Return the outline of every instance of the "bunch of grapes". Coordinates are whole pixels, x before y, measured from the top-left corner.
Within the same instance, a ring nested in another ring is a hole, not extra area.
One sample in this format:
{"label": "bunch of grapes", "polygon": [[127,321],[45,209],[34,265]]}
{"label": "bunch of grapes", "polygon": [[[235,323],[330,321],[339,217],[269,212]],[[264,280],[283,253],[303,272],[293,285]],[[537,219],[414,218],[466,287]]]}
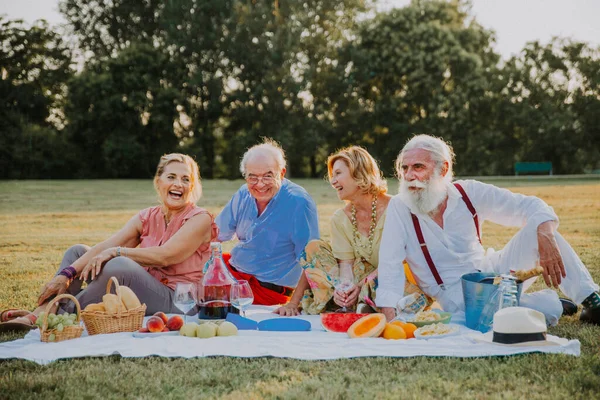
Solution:
{"label": "bunch of grapes", "polygon": [[[48,330],[56,329],[59,333],[63,331],[65,327],[71,326],[75,325],[75,323],[77,316],[74,312],[73,314],[66,313],[57,315],[55,314],[48,314],[47,321]],[[41,312],[37,318],[35,325],[37,325],[41,329],[43,324],[43,320],[46,312]],[[49,341],[55,341],[55,334],[53,333],[49,336]]]}

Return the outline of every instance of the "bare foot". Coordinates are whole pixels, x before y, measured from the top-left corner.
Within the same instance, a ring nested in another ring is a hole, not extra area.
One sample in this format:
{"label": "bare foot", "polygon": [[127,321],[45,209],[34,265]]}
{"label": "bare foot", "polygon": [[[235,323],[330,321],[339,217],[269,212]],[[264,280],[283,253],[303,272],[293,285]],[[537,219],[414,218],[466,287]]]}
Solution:
{"label": "bare foot", "polygon": [[38,327],[34,324],[36,319],[35,315],[31,314],[27,314],[29,315],[22,317],[18,317],[8,321],[0,323],[0,332],[19,332],[28,331]]}
{"label": "bare foot", "polygon": [[34,325],[37,318],[32,314],[31,313],[25,316],[15,318],[10,321],[12,323],[18,323],[26,325]]}
{"label": "bare foot", "polygon": [[11,310],[6,310],[1,312],[0,315],[0,322],[6,322],[14,319],[18,317],[22,317],[27,315],[31,312],[27,310],[23,310],[9,309]]}

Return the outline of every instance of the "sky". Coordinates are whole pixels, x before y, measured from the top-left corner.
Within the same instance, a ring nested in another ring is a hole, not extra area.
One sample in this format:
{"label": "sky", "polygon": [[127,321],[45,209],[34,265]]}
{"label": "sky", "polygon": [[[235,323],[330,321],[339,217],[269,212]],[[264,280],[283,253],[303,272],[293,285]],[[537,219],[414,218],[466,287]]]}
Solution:
{"label": "sky", "polygon": [[[600,23],[597,22],[600,15],[600,0],[472,0],[472,12],[480,24],[487,28],[496,31],[497,44],[495,48],[505,59],[519,52],[527,42],[539,40],[543,43],[549,42],[553,36],[570,37],[576,40],[587,42],[595,46],[600,46]],[[43,18],[53,25],[66,22],[58,10],[58,0],[0,0],[0,14],[6,14],[9,19],[23,19],[28,23]],[[400,7],[408,4],[411,0],[379,0],[379,9],[386,10],[392,7]]]}

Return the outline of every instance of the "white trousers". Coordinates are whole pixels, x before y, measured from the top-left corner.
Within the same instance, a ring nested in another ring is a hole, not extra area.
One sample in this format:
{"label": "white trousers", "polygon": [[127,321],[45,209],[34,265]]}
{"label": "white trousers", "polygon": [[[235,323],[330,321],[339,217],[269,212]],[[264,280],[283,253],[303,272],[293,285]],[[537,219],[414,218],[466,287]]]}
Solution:
{"label": "white trousers", "polygon": [[[488,250],[480,268],[484,272],[493,272],[499,274],[507,274],[511,270],[529,270],[539,265],[539,259],[537,235],[537,226],[532,226],[528,224],[519,231],[507,244],[502,250],[495,252],[492,248]],[[565,268],[566,276],[559,286],[563,293],[575,302],[579,304],[592,293],[599,290],[585,266],[569,244],[559,233],[555,232],[556,239]],[[556,292],[551,289],[545,289],[534,293],[522,293],[519,305],[541,311],[546,316],[547,324],[556,325],[562,313],[562,305]],[[440,291],[436,297],[446,311],[464,310],[464,301],[460,281],[448,286],[446,291]],[[523,292],[533,283],[534,279],[524,282]]]}
{"label": "white trousers", "polygon": [[[528,224],[515,235],[503,249],[497,252],[492,251],[487,254],[482,269],[502,274],[509,273],[510,270],[527,270],[536,267],[539,263],[537,231],[537,226],[532,226]],[[556,231],[555,236],[565,268],[566,275],[559,286],[562,292],[577,304],[579,304],[592,293],[599,290],[598,286],[593,280],[588,270],[566,240]],[[562,305],[556,292],[550,289],[546,289],[538,292],[521,294],[520,306],[532,308],[544,313],[549,324],[555,326],[562,313]],[[535,281],[531,280],[525,282],[523,291]]]}

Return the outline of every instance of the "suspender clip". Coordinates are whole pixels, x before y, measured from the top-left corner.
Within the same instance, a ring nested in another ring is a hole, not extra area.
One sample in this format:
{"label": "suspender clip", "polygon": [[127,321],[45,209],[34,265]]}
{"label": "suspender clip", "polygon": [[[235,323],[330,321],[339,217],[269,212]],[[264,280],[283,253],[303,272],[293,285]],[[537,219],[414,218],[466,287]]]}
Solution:
{"label": "suspender clip", "polygon": [[444,283],[443,283],[439,285],[441,289],[445,291],[446,290],[445,285]]}

